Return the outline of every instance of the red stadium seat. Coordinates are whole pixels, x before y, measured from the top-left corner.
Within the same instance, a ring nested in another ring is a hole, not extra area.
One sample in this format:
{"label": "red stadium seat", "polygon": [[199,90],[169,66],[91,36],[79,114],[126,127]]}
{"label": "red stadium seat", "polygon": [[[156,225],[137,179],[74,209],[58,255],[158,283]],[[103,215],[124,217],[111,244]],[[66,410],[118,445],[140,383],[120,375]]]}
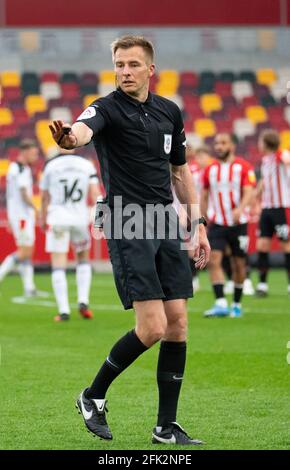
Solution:
{"label": "red stadium seat", "polygon": [[51,71],[45,71],[47,72],[43,72],[40,77],[41,82],[59,82],[59,74],[55,72]]}
{"label": "red stadium seat", "polygon": [[231,96],[232,94],[232,87],[231,82],[221,81],[217,81],[215,84],[214,89],[215,93],[221,96],[222,97],[227,96]]}

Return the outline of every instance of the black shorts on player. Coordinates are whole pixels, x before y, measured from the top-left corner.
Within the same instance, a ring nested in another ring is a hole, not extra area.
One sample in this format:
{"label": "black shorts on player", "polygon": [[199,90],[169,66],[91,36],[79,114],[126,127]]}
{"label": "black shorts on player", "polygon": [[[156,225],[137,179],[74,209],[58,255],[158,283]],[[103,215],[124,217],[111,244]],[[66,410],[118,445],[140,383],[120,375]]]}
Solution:
{"label": "black shorts on player", "polygon": [[262,210],[261,215],[259,226],[260,234],[259,232],[259,237],[264,238],[272,238],[275,233],[279,241],[285,242],[289,240],[289,227],[287,221],[286,213],[285,208],[279,207],[281,208],[266,208]]}
{"label": "black shorts on player", "polygon": [[208,238],[211,246],[211,249],[224,252],[227,246],[230,246],[232,256],[242,257],[246,257],[248,248],[248,244],[249,238],[247,232],[247,224],[240,224],[233,226],[223,226],[216,224],[211,224],[209,228],[208,234]]}
{"label": "black shorts on player", "polygon": [[[164,238],[156,236],[156,219],[154,231],[149,237],[138,239],[115,238],[112,232],[112,238],[107,240],[111,259],[116,286],[121,300],[125,309],[131,309],[134,301],[141,301],[157,299],[170,300],[191,298],[193,294],[190,265],[187,250],[180,250],[182,241],[179,236],[175,239],[169,236],[170,229],[169,226],[177,221],[176,213],[172,207],[170,213],[166,213],[165,222]],[[144,227],[147,231],[151,224],[146,223],[145,210],[142,216],[142,220],[138,220],[138,225]],[[123,216],[122,228],[129,218]],[[112,212],[111,221],[117,219]]]}

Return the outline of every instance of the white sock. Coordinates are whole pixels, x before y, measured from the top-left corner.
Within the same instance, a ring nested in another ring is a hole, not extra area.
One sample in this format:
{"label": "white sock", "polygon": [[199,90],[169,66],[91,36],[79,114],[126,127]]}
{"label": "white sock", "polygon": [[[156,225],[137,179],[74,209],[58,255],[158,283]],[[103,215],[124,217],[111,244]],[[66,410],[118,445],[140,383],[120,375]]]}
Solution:
{"label": "white sock", "polygon": [[228,307],[228,303],[226,298],[218,298],[217,300],[216,298],[215,304],[220,307],[222,308],[226,308]]}
{"label": "white sock", "polygon": [[88,263],[81,263],[77,265],[76,270],[76,278],[78,298],[78,304],[83,303],[87,305],[89,305],[89,295],[91,283],[92,276],[91,265]]}
{"label": "white sock", "polygon": [[24,291],[26,293],[30,292],[34,290],[35,290],[34,277],[34,270],[33,266],[30,261],[25,261],[19,264],[19,270],[23,285]]}
{"label": "white sock", "polygon": [[66,273],[64,269],[53,269],[52,274],[52,285],[58,308],[58,312],[61,314],[65,313],[68,314],[70,313],[70,309],[68,299],[68,291],[67,284]]}
{"label": "white sock", "polygon": [[16,252],[7,256],[2,263],[0,267],[0,281],[2,281],[8,273],[12,271],[16,265],[18,261],[18,259],[16,253]]}

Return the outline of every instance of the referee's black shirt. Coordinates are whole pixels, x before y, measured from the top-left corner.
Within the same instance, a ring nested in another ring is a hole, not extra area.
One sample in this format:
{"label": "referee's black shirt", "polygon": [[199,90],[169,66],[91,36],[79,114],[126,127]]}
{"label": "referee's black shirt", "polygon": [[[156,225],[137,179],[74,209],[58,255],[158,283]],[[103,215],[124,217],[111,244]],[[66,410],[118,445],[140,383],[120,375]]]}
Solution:
{"label": "referee's black shirt", "polygon": [[93,140],[99,159],[103,181],[106,191],[108,204],[113,207],[114,201],[114,196],[122,196],[122,204],[136,203],[141,205],[158,203],[165,204],[172,202],[172,195],[170,181],[170,163],[174,165],[182,165],[186,162],[185,157],[185,137],[180,110],[176,104],[160,96],[149,93],[147,100],[143,103],[129,96],[120,89],[118,89],[107,96],[96,100],[84,111],[77,121],[84,123],[93,130]]}

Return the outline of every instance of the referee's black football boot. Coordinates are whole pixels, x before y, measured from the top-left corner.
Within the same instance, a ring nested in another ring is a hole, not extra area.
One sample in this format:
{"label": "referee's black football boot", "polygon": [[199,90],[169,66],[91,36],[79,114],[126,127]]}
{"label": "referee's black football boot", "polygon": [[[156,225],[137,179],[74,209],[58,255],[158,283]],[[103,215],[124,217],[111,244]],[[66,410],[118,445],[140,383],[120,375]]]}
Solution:
{"label": "referee's black football boot", "polygon": [[82,414],[85,424],[89,432],[96,436],[100,437],[101,439],[112,440],[113,437],[106,420],[106,411],[108,411],[106,407],[107,400],[103,399],[89,399],[85,397],[85,393],[87,389],[83,390],[76,402],[76,408],[79,410],[79,414]]}
{"label": "referee's black football boot", "polygon": [[153,429],[152,440],[153,444],[188,445],[201,445],[205,443],[200,440],[190,438],[181,426],[177,422],[172,422],[165,428],[158,427],[158,426]]}

